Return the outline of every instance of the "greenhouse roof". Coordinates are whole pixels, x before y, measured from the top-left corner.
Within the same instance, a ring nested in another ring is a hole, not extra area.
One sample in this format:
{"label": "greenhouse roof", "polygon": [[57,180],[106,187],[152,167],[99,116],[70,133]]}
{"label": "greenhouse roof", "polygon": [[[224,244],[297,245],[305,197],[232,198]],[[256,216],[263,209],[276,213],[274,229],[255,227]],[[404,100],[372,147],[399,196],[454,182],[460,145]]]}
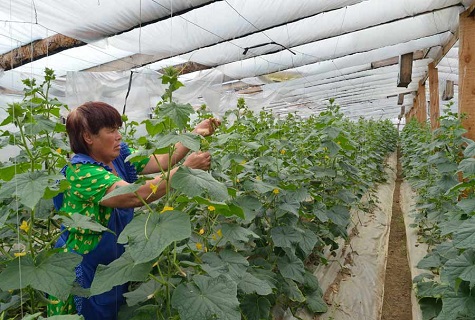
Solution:
{"label": "greenhouse roof", "polygon": [[[264,108],[279,114],[294,112],[302,116],[317,113],[325,108],[330,98],[334,98],[344,113],[351,117],[396,118],[411,107],[420,81],[427,80],[428,65],[432,62],[438,67],[440,86],[445,86],[446,79],[458,83],[458,24],[460,12],[473,8],[475,0],[364,0],[301,1],[289,0],[166,0],[119,1],[115,0],[43,1],[10,0],[0,2],[0,67],[4,70],[0,75],[0,100],[3,104],[22,96],[22,78],[42,78],[45,67],[53,69],[57,77],[53,94],[72,106],[88,100],[104,100],[119,107],[127,99],[127,109],[138,118],[148,114],[164,91],[158,78],[160,70],[171,65],[185,68],[181,77],[186,87],[179,90],[178,99],[196,106],[206,103],[217,115],[236,105],[237,98],[244,97],[251,108],[257,110]],[[412,81],[406,86],[398,86],[400,56],[413,52]],[[453,98],[456,104],[457,90]]]}

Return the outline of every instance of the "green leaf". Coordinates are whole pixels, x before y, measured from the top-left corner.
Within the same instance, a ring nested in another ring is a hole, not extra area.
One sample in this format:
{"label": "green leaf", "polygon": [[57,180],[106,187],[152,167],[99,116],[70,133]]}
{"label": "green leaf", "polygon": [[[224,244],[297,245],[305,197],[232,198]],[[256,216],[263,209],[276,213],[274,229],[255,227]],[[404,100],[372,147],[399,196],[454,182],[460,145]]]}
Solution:
{"label": "green leaf", "polygon": [[72,214],[71,216],[64,214],[60,215],[55,215],[54,218],[57,219],[62,219],[64,225],[70,228],[75,228],[86,229],[97,232],[107,231],[112,232],[106,227],[86,216],[81,214]]}
{"label": "green leaf", "polygon": [[158,143],[154,144],[155,148],[162,149],[167,148],[176,144],[176,143],[180,143],[189,149],[193,151],[199,150],[200,148],[201,139],[199,135],[188,133],[179,134],[172,132],[162,136],[158,139]]}
{"label": "green leaf", "polygon": [[244,315],[246,320],[256,320],[269,319],[271,308],[271,304],[267,298],[261,296],[253,295],[246,295],[241,301],[241,309]]}
{"label": "green leaf", "polygon": [[467,146],[463,152],[465,157],[467,158],[471,158],[475,156],[475,142],[471,141]]}
{"label": "green leaf", "polygon": [[300,283],[304,283],[304,275],[305,271],[303,262],[296,256],[292,253],[287,250],[286,255],[277,259],[277,264],[280,272],[283,277],[294,280]]}
{"label": "green leaf", "polygon": [[271,229],[271,236],[275,246],[285,248],[290,248],[294,251],[296,244],[300,242],[302,238],[302,233],[294,227],[290,226],[286,226],[282,227],[276,227]]}
{"label": "green leaf", "polygon": [[272,288],[270,284],[266,281],[259,279],[251,274],[247,272],[241,276],[241,279],[238,284],[238,289],[244,293],[247,294],[255,293],[262,296],[268,295],[272,293]]}
{"label": "green leaf", "polygon": [[29,163],[23,162],[25,163],[17,163],[9,166],[1,167],[0,170],[0,174],[1,180],[5,181],[9,181],[17,174],[26,172],[30,167],[32,165]]}
{"label": "green leaf", "polygon": [[211,200],[222,201],[229,199],[227,188],[224,184],[214,179],[214,177],[209,173],[202,170],[193,169],[183,166],[177,170],[173,176],[171,186],[175,189],[192,198],[198,196],[208,195]]}
{"label": "green leaf", "polygon": [[137,191],[143,185],[137,184],[128,184],[130,185],[122,186],[118,186],[112,191],[103,197],[101,201],[117,196],[125,194],[133,193]]}
{"label": "green leaf", "polygon": [[0,190],[0,200],[9,198],[12,196],[17,196],[21,204],[31,209],[33,209],[44,195],[47,188],[58,180],[64,179],[63,175],[50,175],[43,171],[37,171],[33,172],[28,172],[15,175],[15,178],[5,183]]}
{"label": "green leaf", "polygon": [[80,255],[73,253],[60,251],[53,254],[51,251],[37,257],[36,265],[33,261],[31,256],[27,255],[14,260],[10,262],[0,275],[0,289],[4,290],[21,289],[30,286],[35,289],[48,293],[60,299],[65,300],[68,296],[76,278],[75,267],[81,262],[82,258]]}
{"label": "green leaf", "polygon": [[442,298],[442,310],[438,318],[441,319],[448,320],[469,319],[473,319],[473,315],[475,314],[475,297],[472,293],[467,283],[462,283],[458,292],[452,292],[448,294]]}
{"label": "green leaf", "polygon": [[177,128],[181,130],[185,128],[190,119],[191,114],[195,113],[193,107],[189,104],[177,104],[172,102],[164,104],[160,107],[159,114],[160,117],[169,118],[179,127]]}
{"label": "green leaf", "polygon": [[144,215],[137,216],[127,225],[118,238],[118,243],[128,243],[128,250],[136,264],[148,262],[157,258],[163,251],[167,247],[174,242],[188,238],[191,234],[191,225],[189,216],[181,211],[167,211],[161,214],[156,213],[152,213],[148,216]]}
{"label": "green leaf", "polygon": [[301,249],[305,254],[307,256],[309,256],[314,250],[315,245],[316,245],[319,240],[319,238],[314,232],[309,229],[305,229],[302,234],[301,240],[300,240],[298,244]]}
{"label": "green leaf", "polygon": [[470,176],[475,174],[475,158],[469,158],[463,160],[459,163],[458,172],[460,172],[460,170],[463,174],[463,178],[466,178]]}
{"label": "green leaf", "polygon": [[256,198],[255,197],[246,195],[247,196],[240,196],[235,199],[234,202],[243,210],[245,217],[246,222],[248,222],[252,221],[256,217],[258,212],[262,207],[262,205],[260,201]]}
{"label": "green leaf", "polygon": [[282,284],[282,291],[288,299],[298,302],[303,302],[305,301],[305,297],[301,291],[296,283],[290,279],[285,279],[283,283]]}
{"label": "green leaf", "polygon": [[219,255],[213,252],[205,253],[202,257],[203,264],[202,267],[211,277],[216,277],[223,273],[228,275],[233,280],[238,283],[245,272],[249,264],[245,257],[238,253],[230,250],[223,250]]}
{"label": "green leaf", "polygon": [[328,307],[322,296],[321,292],[317,291],[313,291],[312,293],[306,296],[306,303],[308,307],[309,310],[314,313],[322,313],[327,312],[328,308]]}
{"label": "green leaf", "polygon": [[96,270],[95,276],[91,285],[91,295],[97,295],[109,291],[114,287],[131,281],[145,281],[152,267],[153,262],[141,263],[135,262],[127,251],[117,259],[112,262],[108,265],[99,265]]}
{"label": "green leaf", "polygon": [[197,203],[208,206],[213,206],[215,209],[215,213],[228,217],[230,217],[234,215],[239,217],[243,219],[245,218],[244,213],[242,208],[236,205],[232,204],[232,203],[228,205],[228,204],[222,202],[212,201],[205,198],[199,197],[195,197],[194,199]]}
{"label": "green leaf", "polygon": [[236,283],[226,276],[222,275],[216,278],[212,278],[204,276],[198,275],[194,277],[192,282],[180,284],[174,291],[171,302],[173,307],[177,309],[182,320],[197,320],[210,319],[233,320],[241,320],[241,315],[239,309],[239,302],[237,298],[237,288]]}
{"label": "green leaf", "polygon": [[453,234],[453,240],[455,247],[459,248],[460,249],[469,248],[473,248],[475,241],[475,218],[472,217],[471,219],[465,221],[460,227],[458,231]]}
{"label": "green leaf", "polygon": [[475,212],[475,198],[471,198],[471,199],[464,198],[457,203],[457,207],[461,208],[465,213],[469,214],[473,212]]}
{"label": "green leaf", "polygon": [[445,281],[456,287],[456,284],[458,279],[469,282],[471,287],[475,287],[475,251],[472,249],[466,251],[461,255],[455,259],[448,260],[445,264],[442,270],[441,274],[441,278]]}
{"label": "green leaf", "polygon": [[126,300],[128,306],[134,306],[138,304],[146,301],[152,298],[154,293],[159,290],[163,287],[161,284],[154,280],[150,280],[143,283],[136,289],[132,291],[123,294]]}
{"label": "green leaf", "polygon": [[57,123],[46,117],[42,115],[35,115],[34,117],[34,121],[32,122],[25,123],[24,128],[24,132],[28,135],[37,135],[41,133],[48,133],[55,132],[56,125]]}
{"label": "green leaf", "polygon": [[251,239],[257,239],[260,237],[256,233],[246,228],[241,227],[240,225],[234,224],[222,224],[221,229],[223,237],[220,244],[224,245],[228,242],[235,246],[239,246],[242,242],[247,243]]}

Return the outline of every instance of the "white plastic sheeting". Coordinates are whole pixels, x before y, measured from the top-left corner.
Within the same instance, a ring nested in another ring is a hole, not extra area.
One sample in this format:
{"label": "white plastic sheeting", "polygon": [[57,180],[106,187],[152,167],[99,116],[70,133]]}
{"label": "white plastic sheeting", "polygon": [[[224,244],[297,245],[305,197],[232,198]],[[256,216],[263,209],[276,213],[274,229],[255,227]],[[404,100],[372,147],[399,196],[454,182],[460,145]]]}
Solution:
{"label": "white plastic sheeting", "polygon": [[[234,106],[238,96],[245,97],[253,109],[268,108],[278,113],[296,112],[303,116],[318,112],[326,105],[329,98],[334,98],[351,117],[365,116],[389,118],[397,117],[401,106],[397,104],[397,94],[407,94],[404,104],[406,111],[410,108],[418,81],[426,75],[428,64],[438,58],[442,47],[449,43],[457,32],[459,14],[475,2],[474,0],[365,0],[304,1],[284,0],[164,0],[118,1],[112,0],[88,0],[77,2],[11,0],[0,2],[0,54],[8,52],[20,46],[58,33],[84,41],[87,45],[65,50],[5,72],[0,77],[0,86],[14,90],[22,90],[21,79],[25,77],[41,78],[45,66],[54,69],[57,76],[66,80],[78,96],[83,90],[71,75],[75,72],[93,70],[116,71],[124,75],[123,81],[128,81],[129,69],[149,75],[165,66],[186,62],[194,62],[205,66],[208,70],[184,75],[185,84],[194,88],[183,95],[194,105],[209,104],[211,109],[220,113]],[[423,59],[414,61],[413,81],[408,88],[397,88],[397,64],[374,67],[375,63],[417,51],[423,51]],[[456,53],[450,53],[441,61],[439,71],[441,83],[447,79],[458,79],[458,65]],[[239,91],[247,86],[258,86],[258,93],[244,94]],[[97,99],[107,99],[105,83],[103,98],[98,90],[94,95]],[[136,103],[130,96],[131,105],[142,106],[142,101]],[[69,102],[77,98],[67,97],[68,90],[63,95]],[[145,90],[150,93],[156,88],[152,86]],[[91,94],[84,87],[85,98]],[[213,80],[202,80],[211,76]]]}

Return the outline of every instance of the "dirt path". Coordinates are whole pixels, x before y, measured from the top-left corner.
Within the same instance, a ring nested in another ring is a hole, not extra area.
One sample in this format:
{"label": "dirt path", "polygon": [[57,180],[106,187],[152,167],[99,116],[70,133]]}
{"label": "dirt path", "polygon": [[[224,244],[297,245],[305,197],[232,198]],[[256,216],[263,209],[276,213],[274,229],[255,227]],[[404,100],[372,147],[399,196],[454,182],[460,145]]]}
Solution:
{"label": "dirt path", "polygon": [[383,307],[381,320],[412,320],[411,291],[412,281],[407,257],[406,234],[403,216],[400,205],[401,167],[399,159],[399,149],[398,152],[397,177],[394,193],[392,218],[390,228],[388,256],[385,279]]}

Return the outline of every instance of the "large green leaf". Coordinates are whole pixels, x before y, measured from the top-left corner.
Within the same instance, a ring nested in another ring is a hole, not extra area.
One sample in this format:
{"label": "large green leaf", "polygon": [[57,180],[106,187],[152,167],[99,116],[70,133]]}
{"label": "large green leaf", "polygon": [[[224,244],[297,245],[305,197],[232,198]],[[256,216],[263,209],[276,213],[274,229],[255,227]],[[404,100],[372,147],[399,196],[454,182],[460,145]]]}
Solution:
{"label": "large green leaf", "polygon": [[12,165],[6,166],[0,168],[0,174],[1,180],[5,181],[9,181],[18,174],[22,173],[26,171],[31,167],[31,163],[17,163]]}
{"label": "large green leaf", "polygon": [[251,295],[246,295],[241,301],[241,309],[244,315],[246,320],[256,320],[269,319],[271,308],[271,304],[267,298],[261,296]]}
{"label": "large green leaf", "polygon": [[471,291],[467,283],[463,283],[458,291],[459,292],[452,292],[448,294],[442,298],[442,310],[437,319],[450,320],[469,319],[473,319],[473,315],[475,314],[475,297]]}
{"label": "large green leaf", "polygon": [[279,268],[279,271],[283,277],[294,280],[300,283],[304,283],[304,276],[305,270],[303,262],[296,256],[288,250],[286,250],[286,255],[278,258],[277,260],[277,264]]}
{"label": "large green leaf", "polygon": [[454,233],[453,237],[453,241],[455,246],[460,249],[469,248],[473,248],[475,243],[475,218],[472,217],[471,219],[465,221],[460,227],[458,231]]}
{"label": "large green leaf", "polygon": [[327,311],[328,307],[325,301],[322,296],[321,292],[317,291],[313,291],[313,292],[306,296],[306,303],[310,311],[314,313],[322,313]]}
{"label": "large green leaf", "polygon": [[465,213],[469,214],[473,212],[475,212],[475,198],[467,199],[469,198],[464,198],[457,203],[457,206],[462,209]]}
{"label": "large green leaf", "polygon": [[464,150],[464,156],[467,158],[471,158],[475,156],[475,142],[473,141],[471,141]]}
{"label": "large green leaf", "polygon": [[305,297],[303,293],[301,291],[298,286],[293,280],[289,279],[285,279],[282,284],[282,291],[288,299],[298,302],[303,302],[305,301]]}
{"label": "large green leaf", "polygon": [[150,216],[142,215],[135,217],[125,228],[120,235],[118,241],[120,243],[128,243],[128,250],[136,264],[148,262],[157,258],[162,253],[165,248],[174,242],[188,238],[191,234],[191,223],[188,215],[182,212],[181,211],[167,211],[161,214],[151,212]]}
{"label": "large green leaf", "polygon": [[245,217],[245,220],[248,222],[252,221],[257,215],[259,210],[263,207],[262,206],[261,202],[256,198],[251,196],[238,196],[234,201],[239,207],[243,209]]}
{"label": "large green leaf", "polygon": [[182,165],[173,176],[171,186],[175,189],[190,197],[201,196],[205,195],[209,196],[211,200],[222,201],[229,199],[227,188],[223,183],[219,182],[209,173],[202,170],[192,169]]}
{"label": "large green leaf", "polygon": [[475,174],[475,158],[469,158],[462,160],[459,164],[458,171],[461,171],[463,174],[463,178],[466,178]]}
{"label": "large green leaf", "polygon": [[472,249],[466,251],[461,255],[455,259],[448,260],[444,266],[441,274],[441,278],[449,283],[456,288],[459,279],[470,283],[470,287],[475,287],[475,251]]}
{"label": "large green leaf", "polygon": [[57,252],[53,254],[50,252],[44,252],[42,255],[37,257],[37,262],[35,263],[30,255],[18,258],[9,263],[0,275],[0,289],[4,290],[21,289],[28,286],[52,295],[60,299],[65,300],[69,294],[76,276],[75,272],[75,268],[83,258],[79,255],[74,253],[64,252]]}
{"label": "large green leaf", "polygon": [[301,231],[296,228],[292,226],[285,226],[281,227],[276,227],[271,229],[271,236],[275,246],[285,248],[290,248],[294,251],[297,244],[301,241],[302,237]]}
{"label": "large green leaf", "polygon": [[105,200],[116,196],[125,194],[132,193],[136,192],[142,185],[138,184],[128,184],[130,185],[123,186],[119,186],[114,189],[114,190],[110,192],[101,199],[104,200]]}
{"label": "large green leaf", "polygon": [[227,204],[223,202],[212,201],[202,197],[195,197],[194,199],[197,203],[205,205],[214,207],[215,209],[215,213],[228,217],[230,217],[234,215],[243,219],[245,218],[243,209],[239,206],[232,203],[231,204]]}
{"label": "large green leaf", "polygon": [[228,242],[235,246],[238,246],[243,243],[246,243],[252,239],[257,239],[260,237],[252,231],[237,224],[222,224],[221,227],[223,237],[219,244],[224,245]]}
{"label": "large green leaf", "polygon": [[29,172],[18,174],[11,180],[5,183],[0,190],[0,200],[8,198],[12,196],[17,196],[20,203],[31,209],[33,209],[43,196],[47,188],[58,180],[64,179],[63,175],[50,175],[43,171],[37,171],[33,172]]}
{"label": "large green leaf", "polygon": [[161,149],[166,148],[179,142],[189,149],[195,151],[200,149],[200,145],[201,139],[199,135],[188,133],[179,134],[172,132],[160,137],[155,145],[156,148]]}
{"label": "large green leaf", "polygon": [[123,294],[126,300],[128,306],[134,306],[138,304],[146,301],[152,298],[154,293],[158,290],[160,290],[163,286],[159,283],[153,279],[141,284],[138,288],[132,291]]}
{"label": "large green leaf", "polygon": [[95,276],[91,285],[91,295],[97,295],[110,290],[115,286],[123,284],[132,281],[142,281],[146,280],[147,276],[151,269],[153,262],[137,263],[132,258],[128,252],[126,252],[117,259],[112,262],[108,265],[99,265],[96,270]]}
{"label": "large green leaf", "polygon": [[159,114],[162,117],[167,117],[173,121],[177,125],[180,130],[184,129],[190,118],[190,115],[195,112],[193,108],[190,104],[177,104],[173,102],[164,104],[160,107]]}
{"label": "large green leaf", "polygon": [[254,276],[250,273],[246,272],[241,277],[241,279],[238,284],[238,289],[246,294],[250,294],[255,293],[262,296],[268,295],[272,293],[272,288],[270,284],[266,281],[258,278]]}
{"label": "large green leaf", "polygon": [[181,284],[174,290],[171,302],[173,307],[178,309],[180,316],[182,320],[197,320],[210,319],[233,320],[241,320],[241,315],[239,309],[239,302],[237,298],[237,288],[236,283],[226,276],[222,275],[216,278],[212,278],[204,276],[198,275],[194,277],[192,282]]}
{"label": "large green leaf", "polygon": [[54,218],[57,219],[62,219],[64,225],[70,228],[75,228],[86,229],[97,232],[108,231],[112,232],[107,228],[102,225],[89,217],[81,214],[74,214],[70,216],[65,214],[60,215],[55,215]]}
{"label": "large green leaf", "polygon": [[202,257],[203,264],[202,267],[211,277],[216,277],[224,273],[228,275],[233,280],[238,283],[245,272],[249,264],[246,258],[240,254],[231,250],[223,250],[219,255],[213,252],[205,253]]}

